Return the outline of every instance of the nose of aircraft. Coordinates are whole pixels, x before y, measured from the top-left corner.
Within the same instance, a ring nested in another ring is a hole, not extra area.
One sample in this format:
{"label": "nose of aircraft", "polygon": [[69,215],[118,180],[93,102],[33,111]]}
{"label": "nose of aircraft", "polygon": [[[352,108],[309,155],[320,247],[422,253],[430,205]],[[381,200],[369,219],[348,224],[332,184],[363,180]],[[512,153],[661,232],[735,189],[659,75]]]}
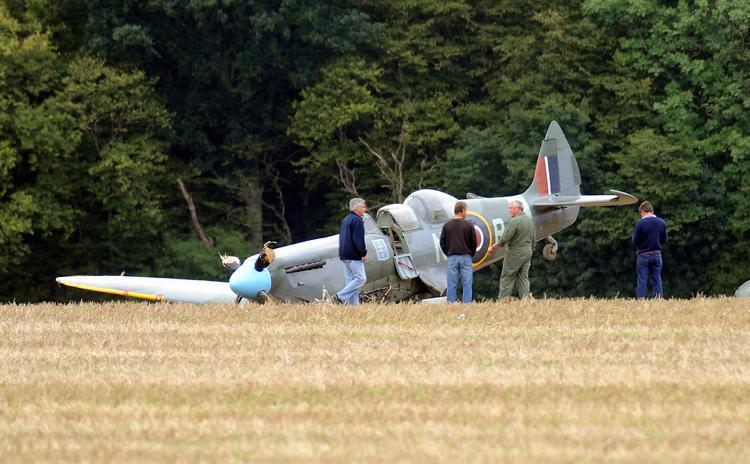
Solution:
{"label": "nose of aircraft", "polygon": [[255,270],[254,265],[254,259],[248,259],[230,276],[229,285],[232,291],[238,295],[250,300],[258,300],[258,293],[263,290],[266,294],[270,293],[272,280],[269,270],[265,268],[260,272]]}

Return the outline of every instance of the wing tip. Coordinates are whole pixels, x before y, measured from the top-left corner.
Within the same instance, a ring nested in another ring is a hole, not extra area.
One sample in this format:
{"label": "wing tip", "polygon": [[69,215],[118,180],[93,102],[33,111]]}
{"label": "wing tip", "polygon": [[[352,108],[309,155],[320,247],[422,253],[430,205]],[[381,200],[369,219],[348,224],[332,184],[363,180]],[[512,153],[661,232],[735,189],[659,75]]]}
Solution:
{"label": "wing tip", "polygon": [[131,297],[144,300],[158,302],[162,302],[166,301],[164,293],[152,293],[133,291],[129,289],[120,289],[94,285],[80,281],[76,281],[76,277],[84,281],[86,276],[63,276],[55,279],[58,284],[68,287],[91,292],[126,297]]}
{"label": "wing tip", "polygon": [[638,202],[638,198],[628,193],[618,190],[610,189],[610,191],[618,197],[616,201],[618,205],[627,205],[634,204]]}

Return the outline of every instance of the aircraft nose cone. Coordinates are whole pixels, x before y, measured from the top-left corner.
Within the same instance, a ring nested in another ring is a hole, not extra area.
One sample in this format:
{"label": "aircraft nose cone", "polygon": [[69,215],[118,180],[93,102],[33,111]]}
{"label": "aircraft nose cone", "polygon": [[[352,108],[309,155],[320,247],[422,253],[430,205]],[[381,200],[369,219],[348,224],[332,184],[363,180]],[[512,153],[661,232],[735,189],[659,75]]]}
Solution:
{"label": "aircraft nose cone", "polygon": [[229,285],[233,292],[247,299],[254,300],[258,300],[258,293],[263,290],[266,294],[270,293],[272,280],[270,273],[267,268],[259,272],[254,269],[254,260],[247,259],[244,264],[230,276]]}

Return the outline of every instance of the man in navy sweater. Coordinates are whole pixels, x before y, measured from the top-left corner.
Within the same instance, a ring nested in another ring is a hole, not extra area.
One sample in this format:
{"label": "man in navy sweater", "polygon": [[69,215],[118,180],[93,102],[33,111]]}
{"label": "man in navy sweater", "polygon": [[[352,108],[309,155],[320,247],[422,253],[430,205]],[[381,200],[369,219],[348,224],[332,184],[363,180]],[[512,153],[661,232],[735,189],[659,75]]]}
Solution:
{"label": "man in navy sweater", "polygon": [[341,221],[339,239],[339,257],[344,266],[346,285],[333,298],[335,303],[355,305],[359,304],[359,291],[366,282],[366,275],[364,265],[366,261],[367,250],[364,238],[365,234],[363,216],[367,209],[364,201],[360,198],[352,198],[349,203],[350,213]]}
{"label": "man in navy sweater", "polygon": [[636,223],[632,239],[637,251],[636,263],[637,279],[636,293],[638,299],[646,299],[648,292],[647,287],[649,276],[652,282],[654,297],[663,297],[661,274],[663,264],[662,259],[662,245],[667,239],[667,229],[665,221],[654,214],[654,209],[650,202],[644,200],[639,207],[641,219]]}

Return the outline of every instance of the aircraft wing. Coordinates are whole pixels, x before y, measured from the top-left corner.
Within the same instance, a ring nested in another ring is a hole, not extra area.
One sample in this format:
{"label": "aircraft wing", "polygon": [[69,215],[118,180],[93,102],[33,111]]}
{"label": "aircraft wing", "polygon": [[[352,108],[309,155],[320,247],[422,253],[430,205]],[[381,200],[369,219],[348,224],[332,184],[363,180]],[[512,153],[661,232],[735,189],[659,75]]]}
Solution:
{"label": "aircraft wing", "polygon": [[564,206],[594,207],[603,206],[619,206],[632,204],[638,202],[637,198],[627,193],[615,190],[609,190],[614,194],[608,195],[588,195],[566,196],[546,196],[531,201],[531,205],[538,208],[552,208]]}
{"label": "aircraft wing", "polygon": [[234,303],[237,296],[230,288],[228,282],[129,276],[90,276],[81,275],[59,277],[55,279],[60,285],[101,293],[138,298],[153,301],[164,301],[194,303]]}
{"label": "aircraft wing", "polygon": [[735,296],[740,297],[750,297],[750,280],[743,284],[736,290],[735,295]]}

